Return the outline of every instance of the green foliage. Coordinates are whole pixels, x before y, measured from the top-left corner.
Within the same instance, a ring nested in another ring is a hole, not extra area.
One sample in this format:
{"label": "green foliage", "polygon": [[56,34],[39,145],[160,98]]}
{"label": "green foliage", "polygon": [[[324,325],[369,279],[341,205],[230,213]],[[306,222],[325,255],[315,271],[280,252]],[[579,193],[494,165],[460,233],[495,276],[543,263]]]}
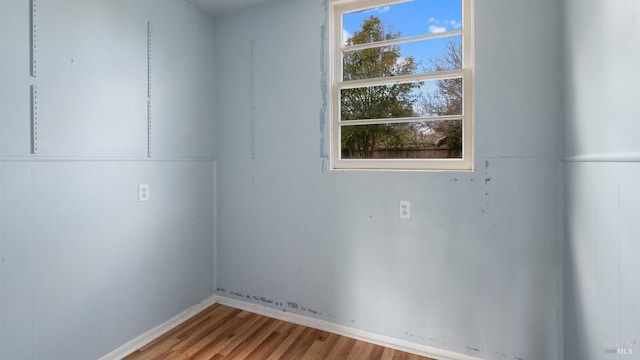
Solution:
{"label": "green foliage", "polygon": [[[418,99],[412,90],[420,85],[414,83],[367,87],[343,90],[341,95],[341,120],[378,119],[414,116],[414,105]],[[385,46],[345,53],[343,67],[344,80],[351,80],[377,78],[402,75],[415,73],[418,65],[412,57],[401,58],[399,46]],[[381,124],[379,125],[355,126],[343,127],[341,135],[342,142],[341,146],[344,157],[371,158],[375,148],[392,148],[403,144],[406,130],[402,131],[403,126]],[[353,34],[347,41],[348,45],[368,43],[394,39],[400,37],[400,32],[394,33],[385,30],[379,18],[372,16],[364,20],[361,30]]]}
{"label": "green foliage", "polygon": [[[419,95],[415,90],[424,83],[411,83],[365,87],[341,90],[341,117],[343,121],[369,119],[383,119],[424,116],[462,115],[462,79],[437,80],[434,92]],[[445,147],[461,153],[462,147],[462,121],[433,121],[424,123],[382,124],[341,127],[341,149],[343,158],[372,158],[374,150],[396,150],[406,148],[418,148],[430,143],[432,147]],[[422,64],[416,62],[413,57],[402,58],[399,46],[393,45],[348,52],[344,54],[343,67],[343,77],[344,81],[387,77],[414,74]],[[399,38],[402,33],[386,30],[379,18],[371,16],[363,21],[360,31],[355,32],[347,41],[347,45],[364,44]],[[452,39],[448,43],[442,56],[430,60],[431,65],[428,71],[443,71],[462,68],[462,50],[459,42]],[[421,105],[420,114],[416,113],[416,105]]]}

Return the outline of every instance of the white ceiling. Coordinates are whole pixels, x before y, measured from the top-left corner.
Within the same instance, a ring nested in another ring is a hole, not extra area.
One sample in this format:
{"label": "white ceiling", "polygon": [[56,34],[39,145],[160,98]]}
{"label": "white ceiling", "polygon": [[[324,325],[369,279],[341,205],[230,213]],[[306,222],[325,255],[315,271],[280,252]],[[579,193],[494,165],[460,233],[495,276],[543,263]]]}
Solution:
{"label": "white ceiling", "polygon": [[274,0],[186,0],[187,2],[212,15],[215,16],[251,7]]}

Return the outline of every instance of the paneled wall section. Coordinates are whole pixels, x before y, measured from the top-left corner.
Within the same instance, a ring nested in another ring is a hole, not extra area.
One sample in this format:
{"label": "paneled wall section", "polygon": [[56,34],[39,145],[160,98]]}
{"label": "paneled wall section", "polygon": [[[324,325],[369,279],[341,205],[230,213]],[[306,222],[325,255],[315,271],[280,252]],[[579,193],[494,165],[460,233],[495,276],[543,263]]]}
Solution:
{"label": "paneled wall section", "polygon": [[[0,355],[0,360],[29,359],[96,359],[214,293],[215,142],[214,43],[214,20],[181,1],[27,0],[7,0],[0,3],[0,148]],[[138,183],[150,185],[150,201],[138,202]],[[31,86],[38,91],[32,105]],[[33,77],[30,71],[34,61],[38,68]]]}

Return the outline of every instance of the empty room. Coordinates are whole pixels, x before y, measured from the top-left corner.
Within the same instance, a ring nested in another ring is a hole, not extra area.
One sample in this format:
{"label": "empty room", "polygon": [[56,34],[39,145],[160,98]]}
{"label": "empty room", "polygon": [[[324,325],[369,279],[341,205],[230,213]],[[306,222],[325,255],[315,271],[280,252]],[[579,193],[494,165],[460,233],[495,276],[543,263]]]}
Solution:
{"label": "empty room", "polygon": [[640,140],[640,0],[0,0],[0,360],[325,359],[552,360],[640,359]]}

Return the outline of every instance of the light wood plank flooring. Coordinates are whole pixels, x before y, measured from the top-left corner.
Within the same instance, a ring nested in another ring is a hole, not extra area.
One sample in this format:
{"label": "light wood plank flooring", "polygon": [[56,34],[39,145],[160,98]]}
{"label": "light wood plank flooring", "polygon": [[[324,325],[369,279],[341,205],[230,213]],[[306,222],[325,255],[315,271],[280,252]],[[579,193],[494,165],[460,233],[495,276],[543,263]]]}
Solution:
{"label": "light wood plank flooring", "polygon": [[218,304],[214,304],[193,317],[127,357],[124,360],[188,360],[255,359],[398,359],[416,360],[434,360],[402,352],[318,330],[290,323]]}

